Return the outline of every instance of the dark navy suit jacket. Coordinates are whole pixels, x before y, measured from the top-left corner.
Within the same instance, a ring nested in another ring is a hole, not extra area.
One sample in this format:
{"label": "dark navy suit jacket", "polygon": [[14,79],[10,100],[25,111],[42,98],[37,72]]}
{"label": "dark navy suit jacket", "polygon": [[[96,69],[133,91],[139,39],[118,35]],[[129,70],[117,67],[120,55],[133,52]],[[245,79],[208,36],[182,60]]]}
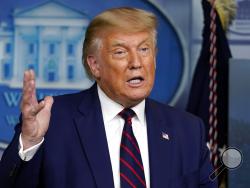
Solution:
{"label": "dark navy suit jacket", "polygon": [[[114,188],[112,171],[108,147],[96,85],[93,87],[80,93],[54,97],[54,101],[49,129],[45,136],[45,140],[33,158],[27,162],[23,162],[18,155],[18,140],[20,132],[20,124],[16,126],[16,132],[14,137],[8,148],[4,152],[0,165],[0,188],[18,187],[31,188],[37,187],[46,188]],[[209,152],[205,142],[203,125],[201,121],[195,117],[187,113],[178,111],[173,108],[167,106],[156,102],[150,99],[146,99],[146,107],[145,105],[147,124],[150,171],[150,180],[151,188],[213,188],[217,187],[217,182],[210,181],[208,177],[212,170],[209,160]],[[169,139],[165,139],[161,136],[164,133],[168,134]]]}

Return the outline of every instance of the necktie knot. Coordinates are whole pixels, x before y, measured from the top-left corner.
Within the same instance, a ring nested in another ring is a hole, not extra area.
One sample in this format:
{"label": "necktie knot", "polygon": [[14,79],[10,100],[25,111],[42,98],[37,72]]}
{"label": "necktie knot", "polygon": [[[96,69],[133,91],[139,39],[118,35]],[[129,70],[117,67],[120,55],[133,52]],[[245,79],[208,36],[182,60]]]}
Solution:
{"label": "necktie knot", "polygon": [[131,126],[131,120],[135,115],[135,113],[132,109],[128,108],[124,108],[119,114],[125,121],[125,123],[129,123]]}

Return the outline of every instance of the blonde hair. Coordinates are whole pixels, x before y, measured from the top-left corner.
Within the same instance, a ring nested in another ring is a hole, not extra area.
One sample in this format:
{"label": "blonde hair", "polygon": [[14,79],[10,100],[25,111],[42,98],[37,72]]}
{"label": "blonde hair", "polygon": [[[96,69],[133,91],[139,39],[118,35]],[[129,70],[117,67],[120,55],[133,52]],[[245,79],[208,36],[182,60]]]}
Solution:
{"label": "blonde hair", "polygon": [[117,29],[124,32],[133,33],[137,32],[146,31],[151,32],[153,40],[156,46],[157,39],[156,38],[157,33],[156,29],[157,25],[157,21],[156,16],[152,13],[141,9],[126,7],[122,7],[120,8],[115,8],[109,9],[96,16],[90,23],[86,31],[85,36],[82,52],[83,53],[82,58],[83,64],[89,76],[93,78],[92,74],[88,65],[87,60],[88,55],[97,51],[101,45],[102,40],[101,39],[101,35],[109,29]]}

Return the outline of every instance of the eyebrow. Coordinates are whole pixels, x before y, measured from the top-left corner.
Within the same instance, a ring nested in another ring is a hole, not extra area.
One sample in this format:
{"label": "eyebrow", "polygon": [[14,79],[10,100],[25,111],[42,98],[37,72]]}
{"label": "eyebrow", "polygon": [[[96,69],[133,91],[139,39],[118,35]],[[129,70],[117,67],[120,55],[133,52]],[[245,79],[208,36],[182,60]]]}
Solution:
{"label": "eyebrow", "polygon": [[[113,47],[122,46],[126,46],[126,43],[122,41],[114,41],[111,46]],[[143,45],[141,44],[148,42],[146,41],[150,41],[150,37],[147,38],[140,42],[138,46]]]}

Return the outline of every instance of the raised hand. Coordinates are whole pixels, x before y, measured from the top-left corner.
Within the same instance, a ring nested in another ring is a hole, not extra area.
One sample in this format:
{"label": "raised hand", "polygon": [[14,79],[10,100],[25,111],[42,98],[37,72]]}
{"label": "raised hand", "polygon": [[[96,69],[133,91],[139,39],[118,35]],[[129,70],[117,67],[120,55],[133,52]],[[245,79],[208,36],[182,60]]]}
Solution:
{"label": "raised hand", "polygon": [[25,71],[24,75],[23,84],[23,95],[21,103],[22,121],[22,132],[21,136],[23,144],[23,148],[24,150],[37,144],[42,140],[48,129],[51,113],[51,109],[53,102],[53,98],[49,96],[45,97],[39,104],[36,96],[35,75],[35,74],[33,70],[27,70],[29,71]]}

